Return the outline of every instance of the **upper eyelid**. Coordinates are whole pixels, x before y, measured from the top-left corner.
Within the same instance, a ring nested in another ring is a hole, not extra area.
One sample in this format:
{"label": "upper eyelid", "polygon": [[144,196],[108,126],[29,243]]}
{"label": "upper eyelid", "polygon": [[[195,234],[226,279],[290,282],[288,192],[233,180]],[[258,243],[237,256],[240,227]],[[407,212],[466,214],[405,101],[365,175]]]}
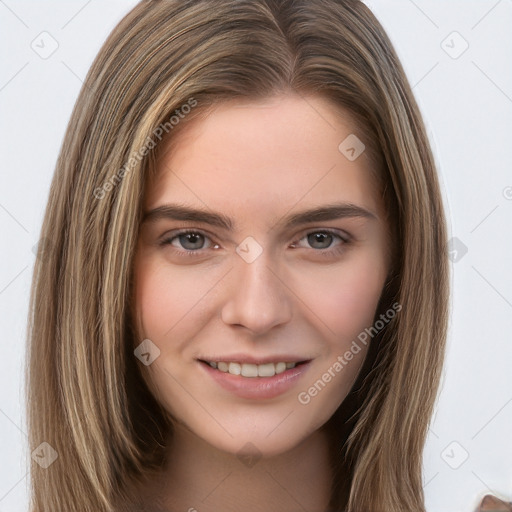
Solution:
{"label": "upper eyelid", "polygon": [[159,240],[164,241],[173,239],[181,235],[186,234],[199,234],[204,236],[210,240],[215,243],[215,237],[205,230],[201,229],[185,228],[181,228],[183,229],[172,230],[169,232],[167,232],[160,237],[159,236]]}
{"label": "upper eyelid", "polygon": [[345,238],[349,240],[353,237],[347,232],[346,231],[333,228],[321,228],[319,229],[313,229],[311,230],[309,229],[303,232],[304,234],[305,235],[310,233],[321,232],[325,232],[333,234],[338,236],[343,239]]}

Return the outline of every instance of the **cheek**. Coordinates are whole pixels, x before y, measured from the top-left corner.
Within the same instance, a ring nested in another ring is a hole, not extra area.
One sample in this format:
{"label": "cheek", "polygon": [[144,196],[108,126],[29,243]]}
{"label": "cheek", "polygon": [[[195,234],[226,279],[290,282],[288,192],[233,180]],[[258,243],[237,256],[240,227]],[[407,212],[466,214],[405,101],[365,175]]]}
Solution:
{"label": "cheek", "polygon": [[[163,341],[175,336],[180,337],[179,333],[188,318],[193,314],[195,319],[200,321],[201,317],[201,301],[207,294],[212,285],[210,284],[211,278],[201,277],[200,272],[194,274],[188,269],[181,272],[177,270],[170,273],[168,265],[153,262],[149,259],[136,267],[135,282],[135,309],[139,324],[139,333],[160,345],[165,345]],[[180,340],[176,340],[178,345]]]}
{"label": "cheek", "polygon": [[175,288],[180,285],[175,281],[171,284],[166,277],[165,272],[158,272],[158,269],[152,269],[150,265],[146,265],[142,271],[138,271],[136,285],[137,289],[136,300],[136,307],[142,326],[142,330],[144,337],[148,337],[156,342],[164,337],[166,332],[173,327],[185,305],[186,300],[177,302],[175,299]]}
{"label": "cheek", "polygon": [[372,324],[376,310],[385,281],[385,272],[382,266],[371,257],[360,254],[336,268],[331,268],[320,273],[310,273],[301,279],[301,295],[309,307],[323,322],[330,330],[330,336],[338,340],[352,340],[365,328]]}
{"label": "cheek", "polygon": [[298,395],[298,401],[308,411],[314,410],[315,421],[326,422],[348,394],[359,374],[368,350],[371,339],[366,330],[372,326],[375,314],[385,280],[385,268],[369,255],[359,254],[353,260],[347,261],[335,270],[332,268],[323,274],[308,274],[306,278],[302,278],[302,294],[308,289],[310,299],[307,303],[309,309],[315,313],[317,329],[325,333],[325,350],[322,357]]}

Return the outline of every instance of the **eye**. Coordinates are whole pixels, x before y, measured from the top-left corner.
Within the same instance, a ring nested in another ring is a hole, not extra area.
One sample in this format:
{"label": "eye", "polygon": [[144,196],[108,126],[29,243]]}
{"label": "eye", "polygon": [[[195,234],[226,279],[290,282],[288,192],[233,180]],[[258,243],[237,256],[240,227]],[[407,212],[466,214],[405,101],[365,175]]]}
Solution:
{"label": "eye", "polygon": [[310,248],[320,250],[328,250],[328,252],[334,252],[342,250],[343,246],[350,242],[349,236],[343,236],[332,230],[324,229],[326,230],[319,230],[306,233],[303,237],[293,244],[292,247],[299,247],[304,240],[309,246]]}
{"label": "eye", "polygon": [[[179,255],[190,256],[196,256],[205,255],[203,250],[212,249],[218,249],[220,246],[212,241],[212,239],[203,232],[189,229],[171,233],[163,238],[158,244],[162,246],[171,246],[174,251]],[[309,248],[315,250],[314,252],[325,256],[336,255],[344,250],[344,246],[350,243],[350,237],[347,235],[343,236],[335,231],[327,229],[306,232],[298,241],[291,244],[291,248]]]}
{"label": "eye", "polygon": [[218,244],[213,244],[210,238],[206,235],[198,231],[190,230],[185,230],[166,237],[160,242],[160,245],[170,245],[179,251],[185,254],[189,254],[197,252],[201,249],[213,248],[217,248]]}

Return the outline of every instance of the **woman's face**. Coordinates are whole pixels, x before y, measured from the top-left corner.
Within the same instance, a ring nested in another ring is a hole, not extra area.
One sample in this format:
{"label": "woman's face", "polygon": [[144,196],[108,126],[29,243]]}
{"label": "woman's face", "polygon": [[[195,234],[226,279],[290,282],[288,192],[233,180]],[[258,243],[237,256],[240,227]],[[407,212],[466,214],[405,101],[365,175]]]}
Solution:
{"label": "woman's face", "polygon": [[[294,447],[326,423],[347,395],[357,376],[371,341],[370,330],[388,271],[389,236],[367,153],[352,134],[357,130],[348,117],[336,115],[333,106],[323,98],[286,95],[255,103],[230,102],[222,104],[205,119],[197,120],[183,128],[172,151],[163,151],[158,162],[158,175],[148,186],[135,264],[135,309],[140,338],[134,342],[145,353],[143,371],[157,399],[175,419],[212,446],[237,454],[247,443],[264,456],[276,455]],[[206,362],[218,363],[216,369]]]}

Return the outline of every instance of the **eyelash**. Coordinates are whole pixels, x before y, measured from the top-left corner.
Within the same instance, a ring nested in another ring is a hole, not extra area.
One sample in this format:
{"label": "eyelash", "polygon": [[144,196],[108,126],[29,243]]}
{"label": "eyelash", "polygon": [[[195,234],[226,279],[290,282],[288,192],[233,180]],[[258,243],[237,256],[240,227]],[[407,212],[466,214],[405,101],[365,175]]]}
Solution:
{"label": "eyelash", "polygon": [[[322,256],[335,256],[341,254],[344,250],[345,246],[351,243],[351,238],[348,236],[343,236],[331,229],[321,229],[319,230],[314,230],[303,233],[297,240],[299,242],[309,235],[318,233],[327,234],[339,239],[342,243],[338,245],[333,249],[328,248],[322,249],[318,249],[310,248]],[[203,236],[206,240],[211,238],[205,233],[199,230],[186,229],[177,232],[163,239],[159,244],[161,246],[171,245],[173,240],[177,238],[181,235],[194,234]],[[190,257],[197,257],[201,255],[202,249],[191,250],[183,249],[179,249],[172,247],[178,254]]]}

